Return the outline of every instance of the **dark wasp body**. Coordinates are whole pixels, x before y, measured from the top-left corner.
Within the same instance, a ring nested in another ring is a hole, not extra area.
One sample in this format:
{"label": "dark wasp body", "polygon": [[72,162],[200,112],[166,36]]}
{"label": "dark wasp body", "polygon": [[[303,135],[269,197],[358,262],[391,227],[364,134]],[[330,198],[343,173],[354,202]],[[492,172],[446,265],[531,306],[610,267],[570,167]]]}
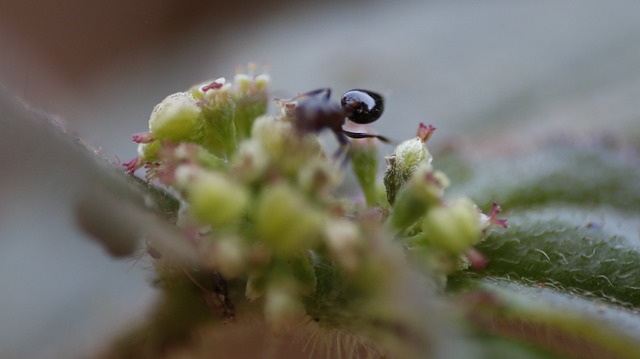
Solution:
{"label": "dark wasp body", "polygon": [[367,124],[375,121],[381,116],[384,109],[384,101],[382,96],[374,92],[360,89],[349,90],[342,95],[340,104],[330,101],[331,89],[325,88],[304,93],[292,100],[297,102],[294,109],[295,120],[294,125],[300,132],[319,132],[324,129],[329,129],[334,133],[341,147],[339,153],[350,144],[348,138],[376,138],[384,142],[390,142],[386,137],[378,135],[358,132],[346,131],[343,127],[348,119],[357,124]]}

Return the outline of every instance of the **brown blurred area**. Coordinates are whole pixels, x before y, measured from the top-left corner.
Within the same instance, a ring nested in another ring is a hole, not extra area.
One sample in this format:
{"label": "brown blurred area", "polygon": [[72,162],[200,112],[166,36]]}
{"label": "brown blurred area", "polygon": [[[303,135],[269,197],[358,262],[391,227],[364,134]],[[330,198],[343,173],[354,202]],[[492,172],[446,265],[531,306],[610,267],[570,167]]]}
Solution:
{"label": "brown blurred area", "polygon": [[[224,76],[232,80],[235,66],[252,62],[270,65],[272,96],[285,98],[298,92],[331,86],[334,100],[343,91],[357,87],[374,90],[385,95],[385,114],[371,130],[399,142],[413,136],[420,121],[439,128],[429,143],[430,149],[454,148],[482,158],[496,153],[535,149],[551,140],[610,135],[640,148],[640,15],[640,2],[631,0],[522,0],[441,0],[392,2],[357,0],[328,1],[308,3],[279,0],[240,2],[216,0],[113,0],[109,2],[70,0],[0,0],[0,92],[18,96],[60,122],[107,158],[128,161],[138,153],[130,134],[148,130],[149,113],[164,97],[199,82]],[[154,297],[145,264],[115,263],[77,229],[73,194],[84,189],[91,174],[84,162],[72,161],[62,155],[68,148],[51,139],[49,126],[33,132],[24,116],[12,119],[0,102],[0,160],[6,160],[0,168],[0,334],[0,358],[84,358],[136,319],[131,313],[144,314]],[[391,153],[393,146],[381,144],[380,155]],[[66,157],[87,159],[84,150]],[[329,133],[329,145],[336,143]]]}
{"label": "brown blurred area", "polygon": [[0,87],[31,105],[55,117],[74,133],[113,156],[129,156],[133,148],[128,134],[144,130],[150,109],[166,95],[212,76],[220,77],[217,71],[224,70],[223,74],[232,74],[234,67],[228,63],[243,64],[254,59],[234,55],[228,50],[223,54],[218,50],[238,38],[237,34],[255,25],[255,19],[267,19],[288,8],[289,1],[283,0],[237,2],[220,0],[195,0],[186,2],[173,0],[115,0],[107,2],[72,0],[53,1],[39,0],[14,1],[0,0]]}
{"label": "brown blurred area", "polygon": [[[39,66],[34,71],[50,74],[58,80],[71,87],[82,83],[84,78],[93,75],[109,64],[123,61],[137,52],[167,42],[176,41],[202,23],[209,23],[212,29],[223,30],[237,22],[237,18],[248,18],[272,11],[285,0],[240,2],[217,0],[195,0],[187,2],[171,0],[148,1],[144,0],[115,0],[104,2],[74,0],[50,1],[27,0],[23,1],[5,1],[0,6],[0,37],[1,44],[5,52],[4,61],[0,61],[0,74],[15,72],[16,63],[32,57],[34,66]],[[9,75],[9,79],[9,87],[16,87],[21,80]]]}

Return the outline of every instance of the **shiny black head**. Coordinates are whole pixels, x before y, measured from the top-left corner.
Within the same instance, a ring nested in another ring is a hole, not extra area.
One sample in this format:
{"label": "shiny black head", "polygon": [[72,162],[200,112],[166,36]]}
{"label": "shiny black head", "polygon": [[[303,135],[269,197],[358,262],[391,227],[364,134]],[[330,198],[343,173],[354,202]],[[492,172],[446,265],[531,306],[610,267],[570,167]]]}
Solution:
{"label": "shiny black head", "polygon": [[359,139],[366,138],[376,138],[384,142],[390,142],[385,136],[349,131],[342,128],[347,119],[359,124],[367,124],[375,121],[380,118],[384,109],[384,101],[382,96],[374,92],[360,89],[349,90],[342,95],[340,104],[330,101],[331,88],[321,88],[301,94],[290,100],[276,100],[283,105],[296,103],[293,111],[295,118],[294,125],[300,132],[319,132],[324,129],[330,129],[336,136],[342,146],[347,146],[349,142],[347,137]]}
{"label": "shiny black head", "polygon": [[383,112],[384,108],[384,101],[382,96],[374,92],[360,89],[353,89],[344,93],[341,98],[341,105],[346,117],[353,122],[360,124],[366,124],[371,123],[379,119]]}

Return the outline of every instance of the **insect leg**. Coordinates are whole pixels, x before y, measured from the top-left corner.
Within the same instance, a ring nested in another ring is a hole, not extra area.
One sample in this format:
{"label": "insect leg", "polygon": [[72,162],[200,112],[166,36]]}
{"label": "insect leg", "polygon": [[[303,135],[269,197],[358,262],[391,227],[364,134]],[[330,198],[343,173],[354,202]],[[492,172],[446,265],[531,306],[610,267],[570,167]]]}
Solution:
{"label": "insect leg", "polygon": [[351,143],[345,134],[339,131],[333,131],[339,143],[339,147],[333,155],[333,160],[340,163],[342,167],[346,165],[351,153]]}
{"label": "insect leg", "polygon": [[371,134],[365,133],[353,132],[345,130],[342,130],[342,133],[347,136],[351,138],[359,139],[366,138],[375,138],[383,142],[388,143],[392,143],[392,141],[385,137],[380,135]]}
{"label": "insect leg", "polygon": [[320,97],[323,101],[328,102],[330,98],[331,92],[331,88],[322,88],[318,89],[299,94],[294,97],[289,99],[285,99],[275,98],[274,101],[278,106],[283,107],[287,106],[289,104],[295,104],[297,101],[306,97],[313,97],[321,95]]}
{"label": "insect leg", "polygon": [[310,91],[301,94],[297,96],[296,97],[296,98],[305,97],[311,97],[315,96],[322,95],[321,97],[322,99],[327,101],[330,99],[331,93],[331,89],[329,88],[322,88]]}

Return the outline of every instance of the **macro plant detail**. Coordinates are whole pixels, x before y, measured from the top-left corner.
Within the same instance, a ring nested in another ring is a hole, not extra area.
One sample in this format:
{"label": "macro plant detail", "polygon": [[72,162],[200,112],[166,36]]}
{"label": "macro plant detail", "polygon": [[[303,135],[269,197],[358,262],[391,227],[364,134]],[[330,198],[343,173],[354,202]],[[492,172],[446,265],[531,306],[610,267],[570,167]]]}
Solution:
{"label": "macro plant detail", "polygon": [[[425,274],[425,279],[444,289],[443,277],[472,265],[481,269],[485,260],[473,247],[489,235],[491,227],[507,227],[505,219],[497,219],[500,209],[496,204],[485,216],[469,198],[443,199],[449,181],[444,173],[432,167],[432,156],[425,144],[436,128],[420,124],[414,137],[399,144],[387,158],[382,187],[377,172],[378,141],[389,142],[384,136],[342,129],[348,119],[364,124],[378,120],[384,108],[382,96],[367,90],[350,90],[342,96],[341,104],[331,102],[328,88],[304,93],[289,100],[276,99],[277,115],[268,114],[270,78],[265,74],[254,75],[255,67],[250,65],[249,73],[237,73],[232,83],[220,78],[168,96],[151,111],[149,132],[133,135],[140,155],[124,165],[129,175],[143,167],[146,180],[175,194],[179,202],[175,223],[185,235],[183,241],[197,253],[197,262],[187,265],[166,259],[172,257],[147,238],[157,274],[156,284],[167,293],[161,316],[179,316],[181,309],[186,291],[197,295],[189,300],[204,303],[208,313],[191,323],[187,314],[179,321],[185,328],[168,330],[149,340],[142,352],[157,352],[188,336],[190,326],[214,318],[230,322],[243,315],[239,307],[258,306],[267,325],[278,333],[306,323],[319,329],[348,332],[355,348],[360,344],[380,355],[386,353],[419,355],[424,349],[405,344],[414,336],[397,329],[414,325],[388,294],[398,279],[415,271]],[[347,171],[349,162],[365,199],[337,196],[336,191]],[[332,157],[326,154],[316,136],[325,128],[334,132],[340,147]],[[410,265],[404,262],[407,256],[415,259]],[[370,344],[382,337],[381,346]],[[163,343],[154,349],[154,340]]]}
{"label": "macro plant detail", "polygon": [[[97,358],[301,357],[406,358],[636,358],[640,350],[638,217],[640,206],[640,175],[637,152],[609,139],[549,141],[529,152],[488,152],[472,139],[435,146],[433,126],[420,125],[392,150],[377,131],[346,119],[351,115],[339,99],[333,101],[325,89],[305,92],[286,100],[271,99],[268,76],[251,69],[230,82],[215,79],[168,97],[151,112],[150,131],[133,135],[140,155],[125,165],[125,172],[139,172],[143,178],[125,174],[103,155],[43,113],[3,97],[3,106],[10,111],[2,123],[11,135],[2,142],[8,153],[32,154],[28,167],[41,168],[67,189],[50,198],[65,199],[73,221],[70,229],[98,241],[111,257],[129,257],[139,270],[150,264],[155,300],[137,308],[143,317],[127,319],[133,325],[101,340],[107,345]],[[359,122],[394,121],[384,110],[384,99],[367,90],[356,90],[358,103],[373,98]],[[322,131],[338,144],[338,151],[326,151],[317,138]],[[378,171],[379,148],[386,151],[386,171]],[[67,160],[63,164],[78,171],[59,171],[61,153]],[[39,189],[38,196],[48,198],[51,185]],[[19,171],[5,173],[20,182]],[[213,131],[219,125],[227,137]]]}
{"label": "macro plant detail", "polygon": [[[0,358],[191,359],[213,358],[388,359],[640,359],[640,80],[638,2],[581,2],[580,8],[564,2],[433,2],[408,4],[259,3],[250,8],[220,3],[127,8],[119,20],[114,3],[104,12],[29,7],[13,6],[19,13],[7,16],[0,86],[0,264],[2,274]],[[233,67],[237,54],[253,54],[273,65]],[[75,21],[60,22],[63,12]]]}

